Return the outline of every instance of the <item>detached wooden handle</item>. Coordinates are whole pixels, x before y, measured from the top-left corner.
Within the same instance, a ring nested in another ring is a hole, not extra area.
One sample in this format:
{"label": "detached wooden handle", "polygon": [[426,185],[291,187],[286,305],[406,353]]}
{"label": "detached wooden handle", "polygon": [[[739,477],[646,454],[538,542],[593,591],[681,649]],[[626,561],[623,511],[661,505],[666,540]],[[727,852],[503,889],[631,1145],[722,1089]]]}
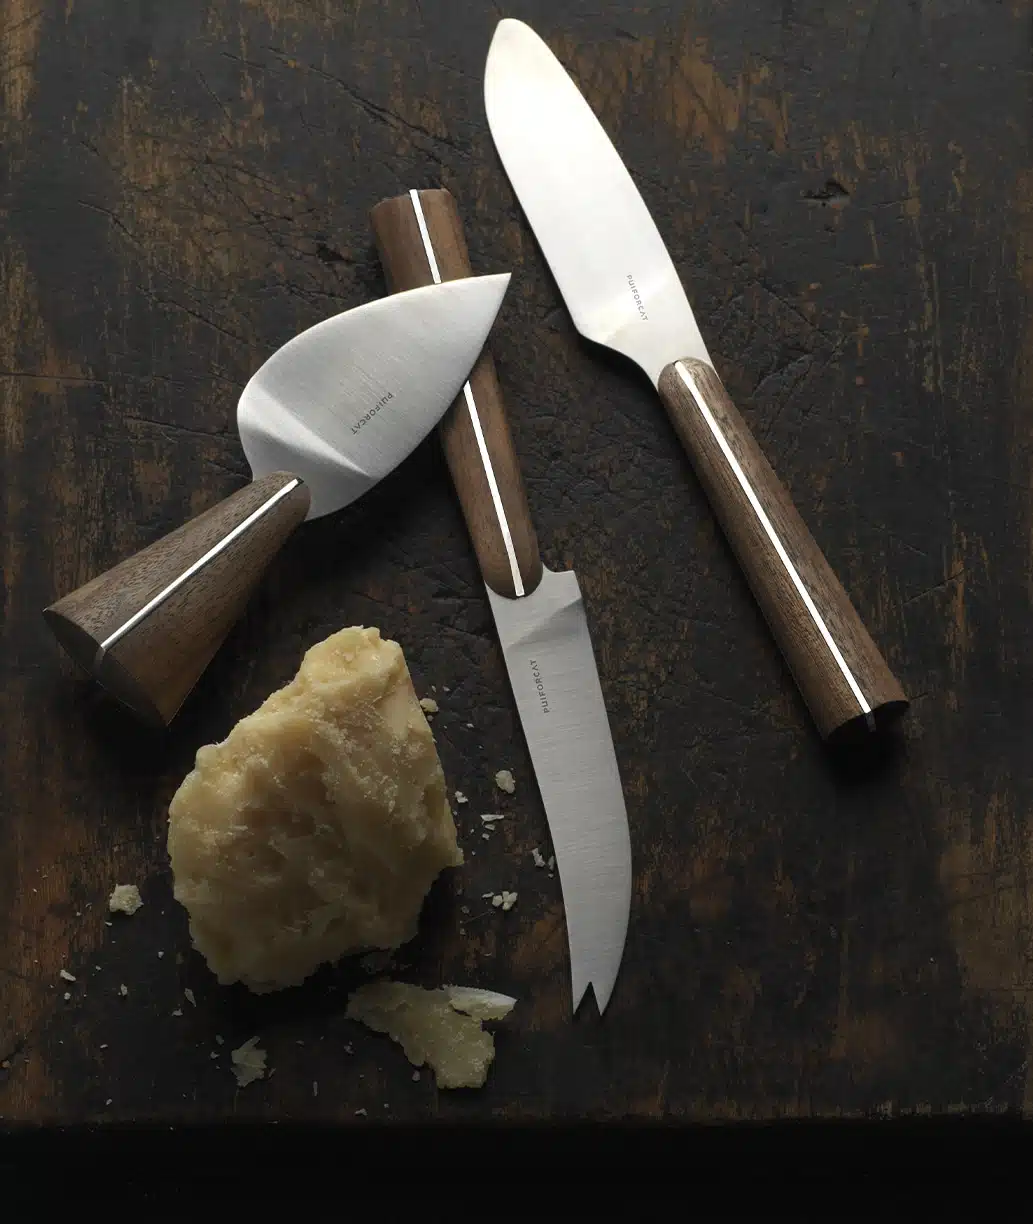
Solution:
{"label": "detached wooden handle", "polygon": [[[504,404],[491,356],[485,348],[470,375],[469,381],[439,426],[445,453],[485,583],[498,594],[510,598],[533,591],[541,580],[542,566],[519,466],[505,414]],[[453,196],[445,189],[419,191],[382,201],[371,210],[372,225],[389,288],[394,292],[473,275],[461,222]]]}
{"label": "detached wooden handle", "polygon": [[822,736],[842,738],[878,728],[906,710],[909,701],[861,621],[847,595],[732,402],[712,365],[688,357],[667,366],[659,377],[659,393]]}
{"label": "detached wooden handle", "polygon": [[306,517],[310,500],[308,488],[290,473],[278,472],[256,481],[47,608],[42,615],[69,655],[131,710],[152,723],[168,725],[243,609],[254,586],[291,531]]}

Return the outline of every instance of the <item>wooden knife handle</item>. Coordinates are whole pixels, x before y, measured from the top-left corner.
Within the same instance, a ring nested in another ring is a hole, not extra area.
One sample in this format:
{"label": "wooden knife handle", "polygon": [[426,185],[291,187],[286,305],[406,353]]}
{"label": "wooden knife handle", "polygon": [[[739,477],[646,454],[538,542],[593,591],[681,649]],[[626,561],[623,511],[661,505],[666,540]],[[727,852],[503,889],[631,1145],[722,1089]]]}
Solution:
{"label": "wooden knife handle", "polygon": [[309,490],[298,477],[279,471],[256,481],[48,607],[43,614],[47,624],[70,656],[133,712],[153,724],[168,725],[243,609],[254,586],[291,531],[306,517],[310,502]]}
{"label": "wooden knife handle", "polygon": [[659,393],[822,736],[842,738],[886,724],[907,709],[908,699],[860,619],[848,597],[731,400],[712,365],[688,357],[667,365],[659,380]]}
{"label": "wooden knife handle", "polygon": [[[520,471],[492,358],[485,348],[470,375],[469,381],[439,425],[443,447],[485,583],[498,594],[510,598],[533,591],[541,579],[542,565]],[[409,193],[380,202],[371,210],[371,222],[389,288],[394,292],[473,275],[461,222],[453,196],[444,188]]]}

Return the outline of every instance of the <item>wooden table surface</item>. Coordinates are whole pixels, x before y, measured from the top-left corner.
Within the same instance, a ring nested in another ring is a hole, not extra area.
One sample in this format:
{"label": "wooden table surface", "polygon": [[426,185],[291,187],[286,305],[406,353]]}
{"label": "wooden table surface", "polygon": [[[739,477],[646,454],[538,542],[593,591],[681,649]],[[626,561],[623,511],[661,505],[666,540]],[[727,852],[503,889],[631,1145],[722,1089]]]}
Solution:
{"label": "wooden table surface", "polygon": [[[503,11],[468,0],[179,0],[177,4],[7,0],[0,8],[0,485],[3,613],[0,658],[0,1112],[3,1124],[274,1120],[764,1119],[1033,1109],[1033,787],[1027,731],[1032,699],[1033,209],[1030,1],[697,0],[635,7],[595,0],[515,0]],[[635,883],[623,972],[604,1020],[590,1008],[572,1022],[560,882],[532,865],[549,838],[482,587],[436,439],[353,508],[305,527],[291,542],[169,734],[144,732],[73,671],[41,622],[43,606],[243,484],[248,473],[233,425],[239,389],[268,354],[304,326],[385,292],[366,214],[380,197],[443,183],[459,199],[476,269],[515,274],[492,340],[546,563],[578,570],[628,796]],[[450,1094],[412,1076],[399,1048],[343,1019],[347,991],[366,975],[348,962],[276,997],[219,988],[190,945],[165,856],[166,805],[196,753],[293,675],[306,646],[349,623],[371,624],[403,643],[419,692],[438,691],[436,734],[449,782],[471,798],[457,816],[469,863],[436,885],[398,974],[429,986],[456,980],[518,995],[485,1090]],[[683,276],[718,368],[914,703],[884,754],[848,769],[821,746],[651,388],[634,369],[579,340],[501,169],[483,117],[482,66],[495,22],[504,14],[528,19],[569,67],[625,157]],[[257,1033],[274,1077],[238,1091],[225,1052]],[[500,834],[482,843],[475,814],[498,807],[491,776],[506,765],[518,779]],[[107,926],[106,897],[117,882],[139,883],[146,906]],[[507,887],[520,895],[511,913],[493,911],[481,893]]]}

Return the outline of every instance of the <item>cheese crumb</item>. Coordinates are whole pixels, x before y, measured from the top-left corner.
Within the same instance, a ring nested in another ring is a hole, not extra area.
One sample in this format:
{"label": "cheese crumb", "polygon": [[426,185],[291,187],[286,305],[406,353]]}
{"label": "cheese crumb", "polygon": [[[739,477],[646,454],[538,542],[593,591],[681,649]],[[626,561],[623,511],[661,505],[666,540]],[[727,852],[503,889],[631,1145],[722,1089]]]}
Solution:
{"label": "cheese crumb", "polygon": [[419,705],[425,714],[432,715],[439,712],[439,707],[437,702],[433,698],[425,697],[420,699]]}
{"label": "cheese crumb", "polygon": [[185,988],[183,992],[185,998],[192,1006],[197,1007],[196,1000],[193,990],[189,988]]}
{"label": "cheese crumb", "polygon": [[461,805],[466,804],[468,800],[464,793],[456,789],[455,794],[455,799],[457,803]]}
{"label": "cheese crumb", "polygon": [[492,897],[492,905],[496,907],[501,907],[504,912],[507,912],[513,908],[517,900],[517,893],[503,890],[501,894]]}
{"label": "cheese crumb", "polygon": [[214,1039],[216,1043],[220,1046],[224,1044],[224,1038],[220,1035],[216,1034]]}
{"label": "cheese crumb", "polygon": [[318,1082],[313,1080],[312,1085],[312,1093],[314,1098],[318,1096]]}
{"label": "cheese crumb", "polygon": [[[476,1012],[488,1019],[482,997],[492,993],[453,987],[429,991],[405,983],[383,981],[360,987],[349,1000],[346,1016],[390,1037],[401,1045],[406,1056],[415,1066],[430,1065],[439,1088],[481,1087],[494,1056],[494,1042],[491,1034],[485,1031]],[[489,1018],[503,1018],[517,1001],[506,996],[493,996],[497,1001]]]}
{"label": "cheese crumb", "polygon": [[508,794],[513,794],[515,790],[515,778],[511,771],[507,769],[503,769],[496,772],[495,777],[495,782],[499,789]]}
{"label": "cheese crumb", "polygon": [[63,994],[63,999],[68,1002],[72,997],[71,992],[65,991]]}
{"label": "cheese crumb", "polygon": [[245,1087],[252,1082],[265,1077],[266,1069],[267,1051],[258,1048],[259,1037],[256,1035],[231,1052],[232,1071],[235,1076],[239,1087]]}
{"label": "cheese crumb", "polygon": [[364,1108],[359,1108],[354,1111],[355,1116],[360,1117],[367,1117],[367,1110]]}
{"label": "cheese crumb", "polygon": [[115,886],[108,900],[108,908],[110,913],[121,913],[131,917],[144,905],[141,896],[138,886],[131,884],[120,884]]}
{"label": "cheese crumb", "polygon": [[164,956],[164,951],[160,950],[157,953],[157,955],[158,959],[162,959]]}
{"label": "cheese crumb", "polygon": [[534,864],[537,868],[545,868],[546,864],[546,860],[537,847],[534,847],[531,851]]}
{"label": "cheese crumb", "polygon": [[480,817],[481,821],[489,825],[504,819],[504,814],[482,814]]}
{"label": "cheese crumb", "polygon": [[500,1020],[508,1016],[516,1001],[513,997],[500,993],[479,988],[448,985],[443,988],[448,997],[450,1005],[456,1010],[479,1020]]}
{"label": "cheese crumb", "polygon": [[99,1049],[102,1050],[109,1048],[108,1043],[103,1043],[99,1045]]}
{"label": "cheese crumb", "polygon": [[68,982],[76,982],[76,977],[66,970],[62,968],[59,972],[59,977]]}
{"label": "cheese crumb", "polygon": [[172,1011],[171,1015],[175,1017],[182,1017],[183,1013],[182,1008],[177,1008]]}
{"label": "cheese crumb", "polygon": [[127,985],[121,984],[119,987],[119,994],[123,997],[127,997],[129,992]]}
{"label": "cheese crumb", "polygon": [[490,834],[488,831],[484,831],[481,835],[483,840],[490,840]]}
{"label": "cheese crumb", "polygon": [[411,1076],[413,1082],[420,1082],[421,1078],[420,1070],[417,1070],[412,1073],[412,1078]]}

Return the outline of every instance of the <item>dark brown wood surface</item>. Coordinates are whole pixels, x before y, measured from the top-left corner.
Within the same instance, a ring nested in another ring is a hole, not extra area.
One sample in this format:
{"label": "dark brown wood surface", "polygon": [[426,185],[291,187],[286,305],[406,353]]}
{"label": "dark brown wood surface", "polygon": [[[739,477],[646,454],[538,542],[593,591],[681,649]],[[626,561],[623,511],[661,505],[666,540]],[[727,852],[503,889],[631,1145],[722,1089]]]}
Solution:
{"label": "dark brown wood surface", "polygon": [[[886,729],[907,709],[907,698],[858,615],[849,598],[710,363],[689,357],[669,363],[659,377],[658,392],[719,522],[798,685],[820,734],[831,742],[858,741]],[[740,478],[722,451],[719,436],[739,464]],[[702,413],[695,396],[699,396],[715,424],[717,435]],[[793,568],[792,575],[768,531],[772,531]],[[747,488],[764,512],[768,524],[763,523],[748,495]]]}
{"label": "dark brown wood surface", "polygon": [[[756,1119],[1033,1110],[1033,792],[1027,739],[1033,703],[1033,434],[1032,3],[700,0],[660,6],[517,0],[504,13],[529,20],[569,67],[626,157],[686,283],[720,374],[914,703],[886,758],[845,769],[822,746],[652,388],[633,369],[578,339],[502,173],[483,118],[481,69],[498,10],[467,0],[187,0],[165,5],[8,0],[0,9],[0,479],[3,598],[0,700],[0,1113],[4,1122],[291,1120]],[[233,426],[236,397],[261,360],[305,325],[386,291],[367,224],[370,206],[409,187],[441,185],[461,202],[474,267],[515,273],[492,343],[547,565],[575,568],[584,590],[628,801],[636,879],[622,975],[606,1016],[572,1019],[559,884],[530,859],[549,842],[473,553],[436,440],[354,506],[295,534],[168,734],[145,732],[77,674],[42,623],[42,607],[244,484],[247,472]],[[307,645],[351,623],[373,624],[403,643],[419,692],[439,699],[435,729],[449,781],[471,799],[456,811],[469,863],[436,887],[400,972],[411,981],[482,984],[520,996],[483,1092],[440,1094],[390,1043],[343,1020],[347,990],[366,975],[349,963],[277,997],[220,989],[188,946],[185,916],[173,902],[164,846],[167,802],[195,755],[293,674]],[[276,1075],[238,1091],[225,1050],[257,1033]],[[107,926],[106,896],[117,882],[139,883],[145,908]],[[505,810],[501,832],[482,842],[477,814]],[[507,914],[480,899],[503,886],[520,894]],[[517,793],[499,799],[491,775],[512,768]]]}

